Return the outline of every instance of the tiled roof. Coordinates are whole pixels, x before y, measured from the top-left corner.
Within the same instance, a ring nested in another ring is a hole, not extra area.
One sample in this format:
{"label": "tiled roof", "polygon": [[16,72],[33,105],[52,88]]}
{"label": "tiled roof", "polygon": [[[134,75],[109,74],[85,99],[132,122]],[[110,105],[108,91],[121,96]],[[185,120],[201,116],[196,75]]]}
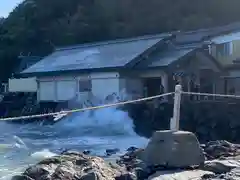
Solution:
{"label": "tiled roof", "polygon": [[176,34],[176,44],[185,44],[198,43],[196,42],[201,43],[205,40],[211,39],[212,37],[219,36],[224,36],[224,34],[226,34],[236,32],[240,30],[240,22],[234,22],[236,23],[232,23],[222,26],[215,27],[211,28],[201,29],[193,31],[181,32],[181,31]]}
{"label": "tiled roof", "polygon": [[240,32],[232,32],[234,33],[230,33],[225,35],[218,36],[211,39],[209,40],[212,42],[216,44],[219,44],[229,42],[236,40],[240,40]]}
{"label": "tiled roof", "polygon": [[178,60],[186,55],[191,52],[195,50],[195,48],[175,48],[177,49],[172,49],[167,51],[161,52],[158,53],[149,58],[149,60],[148,61],[139,63],[136,67],[137,68],[144,68],[161,67],[165,67]]}
{"label": "tiled roof", "polygon": [[171,36],[168,34],[159,34],[161,35],[150,36],[146,36],[135,38],[118,40],[114,41],[105,42],[90,44],[58,49],[54,52],[26,70],[21,73],[34,73],[51,72],[71,70],[87,70],[103,68],[123,67],[148,49],[165,38]]}

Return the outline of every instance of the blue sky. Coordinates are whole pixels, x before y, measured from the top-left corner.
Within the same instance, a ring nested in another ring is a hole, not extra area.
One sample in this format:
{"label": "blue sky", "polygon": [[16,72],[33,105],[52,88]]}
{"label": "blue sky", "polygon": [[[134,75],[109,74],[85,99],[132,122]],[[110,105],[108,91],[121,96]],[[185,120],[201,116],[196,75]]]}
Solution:
{"label": "blue sky", "polygon": [[7,17],[10,12],[21,2],[24,0],[0,0],[0,17]]}

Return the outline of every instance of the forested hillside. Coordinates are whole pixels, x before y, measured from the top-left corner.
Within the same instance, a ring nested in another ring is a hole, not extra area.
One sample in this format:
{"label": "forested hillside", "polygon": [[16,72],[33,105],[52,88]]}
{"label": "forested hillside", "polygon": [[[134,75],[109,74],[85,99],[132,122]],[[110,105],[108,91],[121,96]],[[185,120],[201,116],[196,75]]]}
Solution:
{"label": "forested hillside", "polygon": [[8,18],[0,20],[0,79],[4,78],[11,74],[11,70],[19,63],[17,57],[20,53],[25,54],[31,53],[33,55],[45,55],[52,51],[55,46],[62,46],[72,44],[109,39],[113,39],[119,37],[125,37],[176,30],[187,30],[220,25],[240,20],[240,0],[26,0],[21,4],[10,14]]}

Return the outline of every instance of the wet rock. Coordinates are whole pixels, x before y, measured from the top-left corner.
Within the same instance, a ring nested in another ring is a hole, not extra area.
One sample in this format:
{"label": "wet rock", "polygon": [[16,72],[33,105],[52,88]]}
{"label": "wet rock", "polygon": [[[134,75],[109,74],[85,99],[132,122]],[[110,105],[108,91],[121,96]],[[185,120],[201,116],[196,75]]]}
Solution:
{"label": "wet rock", "polygon": [[142,154],[144,150],[142,149],[134,149],[136,150],[129,151],[125,154],[122,157],[121,155],[119,160],[117,160],[117,164],[121,166],[124,166],[128,169],[126,170],[131,170],[137,168],[141,168],[145,169],[147,167],[145,163],[140,159]]}
{"label": "wet rock", "polygon": [[214,173],[207,171],[198,170],[188,171],[182,171],[178,170],[180,171],[160,171],[153,175],[148,178],[148,180],[194,180],[192,179],[200,180],[203,178],[201,177],[208,176],[213,177],[214,175]]}
{"label": "wet rock", "polygon": [[204,151],[207,158],[209,160],[221,158],[235,156],[240,155],[240,147],[239,145],[230,143],[231,142],[220,140],[222,141],[212,141],[205,144],[205,146],[203,146]]}
{"label": "wet rock", "polygon": [[229,173],[223,174],[218,175],[217,177],[208,179],[209,180],[239,180],[240,178],[240,169],[238,168],[234,168],[236,169],[232,169]]}
{"label": "wet rock", "polygon": [[202,169],[209,171],[219,174],[230,172],[232,169],[240,167],[240,161],[232,160],[212,160],[214,161],[209,161],[205,162],[204,168]]}
{"label": "wet rock", "polygon": [[38,164],[44,164],[42,165],[47,164],[45,165],[50,164],[60,164],[61,163],[61,159],[58,157],[53,157],[51,158],[45,159],[39,162]]}
{"label": "wet rock", "polygon": [[121,174],[121,175],[115,178],[115,180],[137,180],[138,179],[136,175],[132,173],[124,173],[126,174]]}
{"label": "wet rock", "polygon": [[84,149],[83,154],[88,155],[92,152],[89,150],[85,150]]}
{"label": "wet rock", "polygon": [[[94,180],[114,180],[117,178],[126,178],[130,180],[136,177],[128,173],[125,168],[118,166],[112,166],[104,161],[102,158],[90,156],[77,152],[64,152],[63,155],[45,160],[35,165],[28,168],[22,175],[36,180]],[[18,177],[14,177],[13,180],[15,179]]]}
{"label": "wet rock", "polygon": [[27,169],[23,174],[24,175],[34,179],[38,179],[40,176],[42,179],[46,179],[46,180],[50,179],[51,176],[54,172],[57,167],[57,165],[49,164],[51,165],[39,164],[38,165],[32,166]]}
{"label": "wet rock", "polygon": [[27,176],[23,175],[18,175],[16,176],[15,176],[11,179],[14,180],[35,180]]}
{"label": "wet rock", "polygon": [[143,153],[142,158],[145,163],[149,166],[161,165],[167,167],[185,168],[186,167],[197,166],[203,164],[205,159],[202,148],[201,148],[199,143],[196,137],[193,133],[189,132],[179,131],[174,132],[172,131],[158,131],[154,133],[154,134],[146,148]]}
{"label": "wet rock", "polygon": [[106,151],[106,155],[109,156],[113,155],[120,151],[120,149],[116,148],[112,149],[107,149]]}
{"label": "wet rock", "polygon": [[136,176],[138,180],[142,180],[148,178],[148,177],[150,173],[146,167],[146,169],[144,168],[140,168],[138,167],[134,169],[135,173]]}
{"label": "wet rock", "polygon": [[129,147],[127,150],[128,152],[132,152],[137,150],[138,148],[131,146],[133,147]]}
{"label": "wet rock", "polygon": [[84,175],[78,180],[100,180],[100,176],[102,175],[100,175],[96,172],[91,172],[89,173]]}
{"label": "wet rock", "polygon": [[75,179],[76,175],[77,177],[76,173],[75,168],[74,170],[73,164],[69,162],[69,163],[64,164],[66,165],[59,165],[56,169],[51,178],[53,179],[64,180],[68,180]]}

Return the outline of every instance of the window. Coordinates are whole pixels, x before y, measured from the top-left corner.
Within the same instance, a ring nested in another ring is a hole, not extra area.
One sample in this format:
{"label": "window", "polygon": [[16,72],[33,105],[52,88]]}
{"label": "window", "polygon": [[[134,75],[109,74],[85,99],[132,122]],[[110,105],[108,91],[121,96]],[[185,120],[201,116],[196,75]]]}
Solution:
{"label": "window", "polygon": [[219,53],[223,56],[228,56],[232,54],[233,52],[233,43],[231,42],[227,42],[229,43],[224,43],[217,45],[218,48],[217,49]]}
{"label": "window", "polygon": [[79,83],[79,92],[91,92],[92,88],[92,85],[91,80],[80,80]]}

